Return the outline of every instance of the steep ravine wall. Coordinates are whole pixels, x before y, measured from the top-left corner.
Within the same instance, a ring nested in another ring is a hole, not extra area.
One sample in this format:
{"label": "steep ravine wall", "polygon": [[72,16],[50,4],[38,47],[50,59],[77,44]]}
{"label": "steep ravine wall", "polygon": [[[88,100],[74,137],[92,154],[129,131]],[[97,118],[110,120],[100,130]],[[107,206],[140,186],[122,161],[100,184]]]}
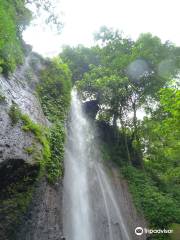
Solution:
{"label": "steep ravine wall", "polygon": [[[63,227],[62,210],[63,207],[62,198],[63,187],[61,179],[53,185],[49,184],[44,176],[39,175],[40,171],[40,167],[34,155],[30,153],[30,146],[35,145],[37,152],[41,152],[42,147],[32,132],[27,131],[23,131],[22,127],[23,123],[20,121],[16,124],[12,124],[12,120],[9,113],[12,104],[17,104],[23,114],[27,114],[35,123],[47,126],[50,124],[44,115],[35,90],[36,85],[39,81],[39,72],[44,66],[44,60],[34,53],[30,53],[26,58],[25,64],[17,69],[15,72],[8,77],[0,76],[0,239],[5,240],[58,240],[62,238]],[[111,169],[111,180],[116,190],[117,196],[124,212],[127,217],[126,221],[130,226],[132,234],[132,239],[136,239],[134,233],[134,229],[137,225],[145,226],[146,224],[143,218],[136,213],[126,181],[117,176],[115,169]]]}
{"label": "steep ravine wall", "polygon": [[130,193],[127,181],[123,177],[118,170],[117,167],[110,163],[105,166],[105,170],[108,175],[110,180],[111,180],[111,185],[113,186],[113,190],[116,197],[117,203],[121,211],[125,224],[127,224],[129,229],[131,239],[134,240],[144,240],[148,237],[144,234],[138,237],[135,233],[135,229],[138,227],[147,228],[148,224],[141,212],[138,212],[134,205],[132,197]]}
{"label": "steep ravine wall", "polygon": [[36,154],[40,153],[42,149],[42,145],[37,140],[33,133],[29,131],[23,131],[21,121],[15,124],[12,123],[9,113],[12,104],[16,104],[22,113],[28,115],[33,122],[46,126],[49,124],[43,113],[41,106],[35,91],[35,87],[39,79],[39,70],[43,68],[43,61],[37,54],[31,53],[26,58],[25,64],[17,69],[15,72],[7,77],[0,75],[0,163],[0,239],[4,240],[19,239],[28,239],[32,240],[39,239],[60,239],[62,230],[60,215],[61,207],[61,182],[58,182],[55,187],[47,183],[45,177],[39,176],[40,168],[39,164],[35,157],[31,152],[31,146],[35,146]]}

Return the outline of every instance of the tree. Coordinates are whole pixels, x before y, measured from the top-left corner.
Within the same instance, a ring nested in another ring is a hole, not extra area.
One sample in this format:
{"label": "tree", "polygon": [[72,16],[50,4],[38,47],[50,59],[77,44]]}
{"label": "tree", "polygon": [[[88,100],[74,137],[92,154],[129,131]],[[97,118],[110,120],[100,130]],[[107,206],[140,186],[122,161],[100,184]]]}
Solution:
{"label": "tree", "polygon": [[[157,101],[159,90],[170,83],[171,79],[177,76],[179,68],[179,48],[169,43],[162,43],[158,37],[154,37],[150,34],[142,34],[136,42],[135,42],[128,38],[123,38],[119,32],[103,27],[97,35],[96,33],[96,38],[100,43],[99,51],[100,61],[99,66],[92,66],[86,74],[84,74],[83,80],[78,83],[78,86],[81,90],[84,97],[89,97],[97,99],[99,102],[101,111],[107,120],[108,117],[110,124],[112,122],[115,128],[117,125],[117,121],[120,120],[121,128],[125,133],[129,128],[131,132],[131,139],[135,150],[132,159],[135,165],[142,166],[142,156],[139,132],[139,122],[137,118],[137,111],[152,101]],[[165,67],[167,64],[169,68]],[[133,117],[130,116],[132,112]]]}
{"label": "tree", "polygon": [[143,135],[146,151],[146,157],[156,164],[159,164],[161,161],[161,168],[163,167],[164,170],[168,170],[169,164],[175,166],[179,165],[179,160],[180,150],[179,146],[180,142],[180,126],[179,122],[180,114],[180,90],[172,88],[165,88],[160,90],[159,95],[160,100],[159,105],[155,108],[150,117],[146,117],[142,124],[143,126]]}
{"label": "tree", "polygon": [[44,20],[44,24],[48,24],[50,27],[50,28],[55,30],[59,33],[61,32],[63,25],[60,14],[59,12],[56,12],[56,10],[58,2],[57,0],[24,0],[25,4],[28,8],[30,8],[33,13],[33,17],[35,18],[39,18],[39,17]]}
{"label": "tree", "polygon": [[73,83],[77,81],[77,80],[81,80],[83,77],[84,73],[89,71],[90,67],[91,64],[96,65],[100,64],[99,63],[99,58],[98,54],[99,50],[98,47],[87,48],[81,45],[78,46],[74,48],[69,46],[65,46],[63,49],[62,53],[60,55],[61,59],[66,63],[67,63],[72,73],[72,79]]}

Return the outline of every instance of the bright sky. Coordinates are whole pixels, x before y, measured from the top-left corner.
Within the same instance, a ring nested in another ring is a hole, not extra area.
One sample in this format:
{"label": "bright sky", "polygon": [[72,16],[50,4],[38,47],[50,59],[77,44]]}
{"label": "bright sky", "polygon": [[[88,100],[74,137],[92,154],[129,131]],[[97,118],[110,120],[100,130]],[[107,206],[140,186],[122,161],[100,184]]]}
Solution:
{"label": "bright sky", "polygon": [[68,45],[75,46],[78,44],[82,44],[86,46],[90,46],[94,44],[93,37],[93,33],[98,31],[101,26],[104,25],[118,29],[123,31],[125,35],[136,39],[141,32],[149,32],[160,37],[164,41],[169,40],[180,46],[180,34],[179,30],[180,18],[180,0],[58,0],[59,4],[57,6],[56,11],[64,13],[63,20],[65,24],[61,35],[58,36],[51,32],[42,28],[41,26],[30,26],[24,33],[24,37],[25,41],[33,46],[33,50],[45,56],[53,56],[59,53],[63,45]]}

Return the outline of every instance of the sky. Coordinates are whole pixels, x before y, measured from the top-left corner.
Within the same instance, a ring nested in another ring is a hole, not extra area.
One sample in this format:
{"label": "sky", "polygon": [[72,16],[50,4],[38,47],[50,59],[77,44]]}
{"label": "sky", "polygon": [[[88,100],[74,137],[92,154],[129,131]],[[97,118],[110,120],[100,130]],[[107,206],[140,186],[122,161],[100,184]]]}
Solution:
{"label": "sky", "polygon": [[114,29],[118,29],[124,33],[124,35],[136,40],[140,33],[150,32],[159,37],[164,41],[169,40],[179,46],[180,46],[180,34],[179,30],[180,18],[180,0],[57,0],[56,12],[60,14],[64,23],[64,27],[61,34],[58,35],[39,24],[35,25],[33,24],[26,29],[23,35],[26,42],[33,46],[33,50],[41,54],[41,55],[51,57],[57,55],[61,50],[63,45],[77,46],[79,43],[89,47],[95,44],[93,38],[93,34],[98,31],[100,27],[105,25]]}

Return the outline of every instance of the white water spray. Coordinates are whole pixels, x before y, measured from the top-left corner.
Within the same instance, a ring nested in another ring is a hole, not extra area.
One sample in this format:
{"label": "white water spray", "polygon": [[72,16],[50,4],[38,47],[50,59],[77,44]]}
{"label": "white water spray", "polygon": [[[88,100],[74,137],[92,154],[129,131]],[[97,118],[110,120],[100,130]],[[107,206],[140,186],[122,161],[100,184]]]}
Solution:
{"label": "white water spray", "polygon": [[95,141],[95,132],[93,128],[93,124],[88,120],[83,112],[82,105],[75,90],[72,90],[72,98],[67,144],[66,143],[65,164],[64,191],[64,220],[63,224],[64,228],[64,234],[67,240],[131,240],[127,227],[123,220],[123,217],[116,201],[115,197],[111,188],[111,184],[101,162],[100,154],[98,149],[98,145]]}

